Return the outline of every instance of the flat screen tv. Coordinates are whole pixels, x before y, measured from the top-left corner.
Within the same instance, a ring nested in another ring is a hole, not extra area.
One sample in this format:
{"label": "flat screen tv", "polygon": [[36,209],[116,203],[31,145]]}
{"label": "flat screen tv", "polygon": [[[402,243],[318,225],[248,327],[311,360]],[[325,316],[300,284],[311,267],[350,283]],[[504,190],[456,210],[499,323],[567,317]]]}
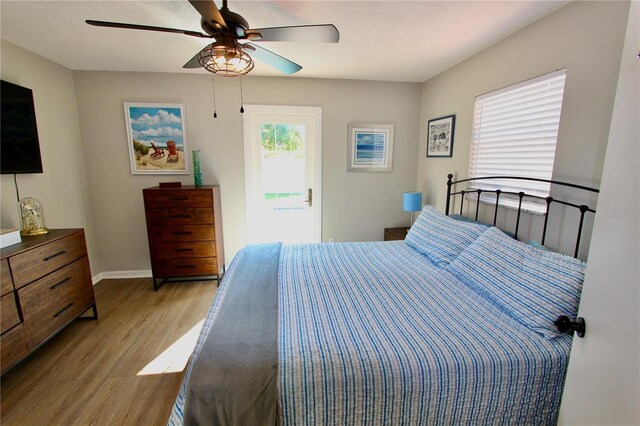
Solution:
{"label": "flat screen tv", "polygon": [[1,102],[0,131],[1,135],[0,152],[0,173],[5,174],[34,173],[43,173],[33,97],[31,90],[5,81],[1,81],[0,94]]}

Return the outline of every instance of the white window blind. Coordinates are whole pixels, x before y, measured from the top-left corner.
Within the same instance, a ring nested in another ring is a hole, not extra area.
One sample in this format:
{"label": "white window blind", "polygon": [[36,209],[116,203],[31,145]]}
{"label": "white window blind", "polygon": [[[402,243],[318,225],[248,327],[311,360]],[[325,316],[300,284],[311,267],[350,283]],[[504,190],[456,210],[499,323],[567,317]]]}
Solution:
{"label": "white window blind", "polygon": [[[566,71],[563,69],[492,92],[477,97],[475,103],[472,142],[469,167],[469,177],[502,176],[520,176],[550,180],[552,175],[565,81]],[[550,183],[506,180],[475,181],[472,187],[490,190],[500,189],[504,191],[522,192],[543,197],[549,196]]]}

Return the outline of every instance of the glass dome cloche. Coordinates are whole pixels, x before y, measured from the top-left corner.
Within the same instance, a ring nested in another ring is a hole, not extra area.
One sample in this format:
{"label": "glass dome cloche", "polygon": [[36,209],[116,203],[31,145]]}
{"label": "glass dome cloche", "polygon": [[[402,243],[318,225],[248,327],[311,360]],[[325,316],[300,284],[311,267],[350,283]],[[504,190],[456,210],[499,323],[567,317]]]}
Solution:
{"label": "glass dome cloche", "polygon": [[20,234],[24,236],[31,236],[45,234],[50,230],[46,228],[42,204],[39,200],[31,197],[25,197],[20,202],[21,228]]}

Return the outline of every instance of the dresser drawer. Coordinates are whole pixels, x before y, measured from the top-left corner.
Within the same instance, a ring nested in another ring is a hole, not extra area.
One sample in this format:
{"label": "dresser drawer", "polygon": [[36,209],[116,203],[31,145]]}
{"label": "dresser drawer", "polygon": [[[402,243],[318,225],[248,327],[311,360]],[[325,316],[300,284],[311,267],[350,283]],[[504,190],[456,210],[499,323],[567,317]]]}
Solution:
{"label": "dresser drawer", "polygon": [[181,258],[191,258],[214,257],[216,256],[215,245],[213,242],[184,242],[182,243],[163,243],[153,244],[150,246],[151,256],[154,260],[172,259]]}
{"label": "dresser drawer", "polygon": [[24,357],[28,351],[23,325],[21,324],[2,334],[0,338],[1,353],[0,356],[0,368],[2,372],[12,366]]}
{"label": "dresser drawer", "polygon": [[27,345],[30,350],[35,348],[45,340],[55,333],[60,330],[89,308],[92,304],[87,297],[82,297],[83,295],[78,294],[76,299],[71,299],[61,308],[57,310],[46,311],[37,316],[24,323]]}
{"label": "dresser drawer", "polygon": [[156,260],[153,261],[154,277],[172,277],[193,276],[218,275],[217,262],[216,257],[211,257],[209,258],[173,259],[160,261]]}
{"label": "dresser drawer", "polygon": [[[23,317],[29,337],[33,328],[48,328],[48,322],[52,322],[52,329],[58,328],[56,324],[63,321],[59,321],[71,312],[78,313],[76,309],[85,310],[94,302],[88,259],[84,257],[69,265],[17,291],[19,296],[23,312]],[[69,308],[62,314],[56,315],[70,305],[74,305],[75,309]],[[45,335],[50,334],[51,327],[41,333]]]}
{"label": "dresser drawer", "polygon": [[0,296],[3,296],[8,293],[14,290],[8,262],[8,259],[3,259],[0,264],[1,275],[0,280]]}
{"label": "dresser drawer", "polygon": [[38,247],[23,253],[18,254],[10,258],[10,265],[15,288],[18,289],[31,282],[69,263],[74,260],[86,255],[86,251],[83,232],[79,232],[66,237]]}
{"label": "dresser drawer", "polygon": [[161,190],[143,190],[146,209],[171,208],[178,208],[182,207],[191,208],[213,208],[213,201],[212,192],[209,190],[170,190],[165,189]]}
{"label": "dresser drawer", "polygon": [[0,298],[0,304],[1,332],[3,333],[11,328],[16,325],[20,323],[20,318],[19,316],[14,293],[10,293]]}
{"label": "dresser drawer", "polygon": [[214,226],[210,224],[205,225],[174,225],[169,227],[165,226],[148,226],[148,237],[150,243],[173,242],[204,241],[214,241]]}
{"label": "dresser drawer", "polygon": [[148,226],[164,226],[176,224],[178,225],[199,224],[214,224],[213,209],[197,208],[173,208],[171,209],[150,209],[146,210],[146,218]]}

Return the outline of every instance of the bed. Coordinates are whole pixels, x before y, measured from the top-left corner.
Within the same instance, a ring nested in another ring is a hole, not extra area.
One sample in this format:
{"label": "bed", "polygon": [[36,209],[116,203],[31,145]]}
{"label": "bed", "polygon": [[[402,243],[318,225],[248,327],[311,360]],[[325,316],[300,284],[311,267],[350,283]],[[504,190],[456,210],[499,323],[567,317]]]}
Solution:
{"label": "bed", "polygon": [[381,424],[556,424],[572,336],[559,333],[553,323],[558,314],[576,317],[585,266],[583,261],[520,242],[493,226],[449,217],[426,205],[404,241],[286,245],[276,244],[246,246],[233,259],[208,314],[168,424],[273,425],[325,424],[330,425]]}

